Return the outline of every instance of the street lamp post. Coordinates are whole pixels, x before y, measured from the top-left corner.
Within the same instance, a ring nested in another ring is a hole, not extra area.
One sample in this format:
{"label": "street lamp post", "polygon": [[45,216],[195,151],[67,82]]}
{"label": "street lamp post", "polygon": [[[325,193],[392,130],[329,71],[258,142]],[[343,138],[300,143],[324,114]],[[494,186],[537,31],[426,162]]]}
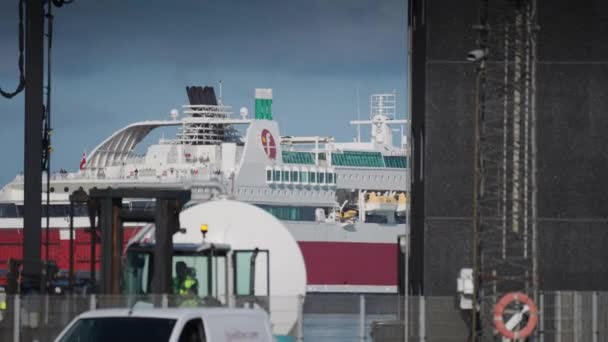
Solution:
{"label": "street lamp post", "polygon": [[409,328],[408,324],[409,320],[409,247],[410,239],[409,230],[410,229],[406,228],[406,233],[400,237],[399,245],[401,250],[404,255],[404,340],[408,342]]}

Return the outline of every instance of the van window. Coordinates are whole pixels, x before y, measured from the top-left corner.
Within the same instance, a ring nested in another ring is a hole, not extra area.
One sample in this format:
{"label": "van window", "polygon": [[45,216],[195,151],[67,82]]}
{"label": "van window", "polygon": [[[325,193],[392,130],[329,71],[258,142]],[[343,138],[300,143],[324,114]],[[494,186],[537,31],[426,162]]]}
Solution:
{"label": "van window", "polygon": [[175,319],[148,318],[138,317],[101,317],[97,318],[79,319],[61,339],[60,342],[77,342],[81,341],[98,342],[106,341],[119,342],[129,342],[138,341],[155,342],[168,341],[170,337],[176,321]]}
{"label": "van window", "polygon": [[204,342],[205,338],[203,324],[201,319],[193,319],[185,324],[181,334],[179,338],[179,342]]}

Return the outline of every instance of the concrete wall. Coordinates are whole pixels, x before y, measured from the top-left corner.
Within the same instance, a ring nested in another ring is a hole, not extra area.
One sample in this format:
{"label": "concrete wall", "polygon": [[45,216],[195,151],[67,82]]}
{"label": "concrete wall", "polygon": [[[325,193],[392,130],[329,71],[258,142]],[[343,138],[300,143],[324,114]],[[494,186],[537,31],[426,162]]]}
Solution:
{"label": "concrete wall", "polygon": [[[538,135],[538,195],[540,274],[541,286],[547,290],[607,290],[608,261],[608,94],[608,2],[599,0],[538,0],[540,29],[538,47],[539,54],[537,103]],[[425,295],[450,295],[455,293],[455,280],[461,267],[470,266],[471,217],[473,193],[472,173],[473,165],[473,133],[474,67],[465,60],[466,52],[474,48],[476,34],[471,27],[478,21],[478,0],[411,0],[414,14],[412,87],[414,164],[412,174],[412,285],[416,290],[421,284]]]}

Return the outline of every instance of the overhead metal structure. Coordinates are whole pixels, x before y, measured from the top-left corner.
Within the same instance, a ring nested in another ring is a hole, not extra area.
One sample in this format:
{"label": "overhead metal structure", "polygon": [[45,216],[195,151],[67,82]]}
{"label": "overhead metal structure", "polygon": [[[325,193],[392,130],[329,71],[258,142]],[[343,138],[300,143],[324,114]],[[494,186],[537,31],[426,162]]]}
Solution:
{"label": "overhead metal structure", "polygon": [[44,116],[43,93],[44,49],[44,0],[31,0],[26,2],[26,36],[25,45],[26,49],[25,68],[25,113],[24,176],[24,236],[23,259],[23,281],[27,288],[39,290],[41,284],[42,267],[41,254],[41,221],[42,205],[41,201],[43,158],[43,120]]}
{"label": "overhead metal structure", "polygon": [[[123,222],[140,222],[155,223],[156,227],[155,232],[154,275],[151,287],[153,293],[162,294],[171,293],[171,261],[173,241],[173,234],[179,230],[179,214],[182,208],[190,198],[191,190],[127,188],[90,189],[88,197],[90,216],[93,217],[99,215],[99,226],[101,238],[101,280],[100,293],[117,295],[121,293],[122,278]],[[122,209],[122,198],[153,198],[157,201],[154,211],[142,210],[135,211]],[[91,220],[91,232],[94,236],[96,231],[95,220]],[[92,238],[91,244],[96,243]],[[94,273],[94,267],[90,271]],[[94,277],[90,281],[95,282]],[[94,260],[94,254],[91,259]]]}
{"label": "overhead metal structure", "polygon": [[499,341],[503,339],[494,328],[494,306],[504,294],[515,291],[524,293],[534,299],[538,298],[538,277],[536,239],[536,90],[536,0],[480,0],[480,23],[474,27],[479,33],[477,49],[469,53],[469,58],[477,67],[475,121],[474,212],[473,261],[474,265],[475,293],[474,303],[478,304],[478,310],[473,310],[471,325],[473,341]]}

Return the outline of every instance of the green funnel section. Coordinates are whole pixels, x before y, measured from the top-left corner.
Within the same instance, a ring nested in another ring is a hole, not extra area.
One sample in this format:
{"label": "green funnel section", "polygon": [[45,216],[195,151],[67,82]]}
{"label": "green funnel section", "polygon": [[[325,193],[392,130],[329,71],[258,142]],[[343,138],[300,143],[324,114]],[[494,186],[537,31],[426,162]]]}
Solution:
{"label": "green funnel section", "polygon": [[269,120],[273,120],[272,113],[272,89],[267,89],[257,88],[255,91],[255,119],[260,120],[264,119]]}

